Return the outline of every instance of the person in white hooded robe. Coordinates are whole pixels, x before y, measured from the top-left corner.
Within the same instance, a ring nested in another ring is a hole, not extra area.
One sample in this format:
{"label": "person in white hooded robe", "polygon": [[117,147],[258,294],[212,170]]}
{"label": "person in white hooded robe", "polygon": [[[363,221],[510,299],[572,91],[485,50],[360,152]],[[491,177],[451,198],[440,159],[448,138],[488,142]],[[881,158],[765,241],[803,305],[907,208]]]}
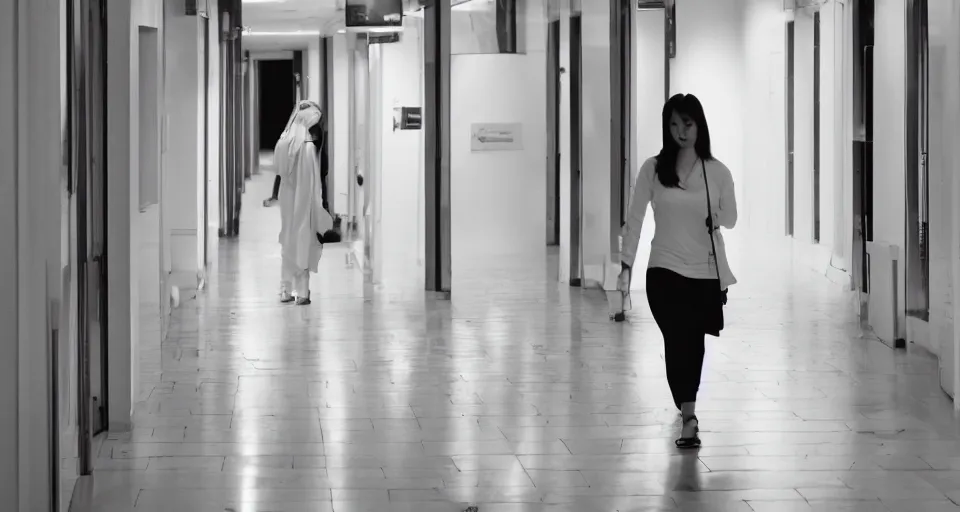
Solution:
{"label": "person in white hooded robe", "polygon": [[334,227],[333,219],[327,209],[325,194],[325,182],[324,135],[321,124],[322,113],[318,105],[310,101],[302,101],[298,105],[286,129],[281,136],[275,148],[275,158],[280,181],[279,200],[281,212],[281,229],[279,237],[282,258],[281,283],[281,302],[287,303],[295,301],[299,305],[311,304],[309,282],[311,272],[316,273],[323,248],[322,237]]}

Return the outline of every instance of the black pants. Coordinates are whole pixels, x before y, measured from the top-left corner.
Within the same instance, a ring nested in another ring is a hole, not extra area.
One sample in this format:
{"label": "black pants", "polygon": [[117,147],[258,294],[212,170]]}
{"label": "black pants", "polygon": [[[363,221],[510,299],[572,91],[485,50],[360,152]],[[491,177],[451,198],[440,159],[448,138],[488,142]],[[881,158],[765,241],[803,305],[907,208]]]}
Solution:
{"label": "black pants", "polygon": [[649,268],[646,275],[646,291],[650,308],[664,339],[666,372],[673,399],[678,409],[683,402],[695,402],[699,388],[705,350],[704,313],[712,296],[710,292],[718,287],[718,280],[704,279],[692,279],[662,268]]}

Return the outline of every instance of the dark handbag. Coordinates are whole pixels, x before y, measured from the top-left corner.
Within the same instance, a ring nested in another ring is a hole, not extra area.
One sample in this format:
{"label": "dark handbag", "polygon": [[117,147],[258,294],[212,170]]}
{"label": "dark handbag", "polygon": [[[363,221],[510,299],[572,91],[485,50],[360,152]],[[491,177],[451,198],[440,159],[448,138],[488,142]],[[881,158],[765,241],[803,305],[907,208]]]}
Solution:
{"label": "dark handbag", "polygon": [[724,327],[724,315],[723,308],[727,302],[727,290],[722,289],[719,268],[719,261],[714,238],[714,232],[717,228],[714,224],[714,218],[710,198],[709,185],[705,169],[705,163],[701,159],[701,164],[706,191],[708,218],[706,222],[711,243],[712,254],[717,274],[717,288],[708,293],[704,307],[705,307],[704,329],[705,333],[717,337]]}

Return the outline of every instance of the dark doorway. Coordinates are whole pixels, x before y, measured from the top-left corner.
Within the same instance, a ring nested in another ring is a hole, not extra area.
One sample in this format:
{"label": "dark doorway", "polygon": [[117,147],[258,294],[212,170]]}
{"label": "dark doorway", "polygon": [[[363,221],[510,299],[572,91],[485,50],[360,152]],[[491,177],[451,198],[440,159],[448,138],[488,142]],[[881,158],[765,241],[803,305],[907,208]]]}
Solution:
{"label": "dark doorway", "polygon": [[786,224],[786,232],[787,236],[793,236],[795,231],[794,207],[795,193],[795,171],[794,167],[795,133],[795,22],[789,21],[786,28],[786,149],[786,184],[785,188]]}
{"label": "dark doorway", "polygon": [[906,156],[906,223],[906,311],[908,315],[927,321],[929,316],[929,102],[929,83],[928,4],[927,0],[907,0],[907,38],[906,59],[907,63]]}
{"label": "dark doorway", "polygon": [[560,66],[560,20],[550,21],[548,28],[547,67],[547,104],[548,126],[547,213],[546,211],[547,245],[555,246],[560,244],[560,118],[560,79],[561,75]]}
{"label": "dark doorway", "polygon": [[614,154],[614,165],[618,166],[616,179],[620,182],[617,188],[619,199],[619,222],[615,224],[618,228],[625,223],[629,209],[632,175],[630,167],[632,141],[633,84],[632,80],[633,60],[633,19],[632,2],[628,0],[619,0],[618,4],[619,10],[617,23],[618,29],[616,44],[618,65],[613,69],[612,82],[618,84],[619,90],[614,99],[614,112],[618,113]]}
{"label": "dark doorway", "polygon": [[854,203],[853,242],[854,276],[857,288],[863,293],[869,293],[869,260],[866,249],[866,243],[873,240],[873,72],[873,54],[875,34],[874,23],[874,0],[860,0],[853,3],[854,30],[853,35],[853,98],[854,120],[853,141],[854,173]]}
{"label": "dark doorway", "polygon": [[820,232],[821,216],[820,211],[821,195],[820,191],[821,173],[821,143],[820,139],[821,127],[821,115],[820,111],[821,93],[821,73],[820,69],[821,59],[821,21],[820,12],[815,12],[814,17],[814,67],[813,71],[814,79],[813,90],[814,121],[813,140],[814,152],[813,159],[814,163],[813,170],[813,242],[820,243]]}
{"label": "dark doorway", "polygon": [[93,437],[107,429],[107,277],[108,273],[106,243],[107,196],[106,165],[106,71],[106,8],[104,0],[71,0],[67,5],[68,92],[70,161],[69,165],[76,179],[76,256],[78,268],[77,332],[79,373],[78,384],[79,408],[78,413],[80,474],[92,474],[94,460]]}
{"label": "dark doorway", "polygon": [[259,92],[260,112],[260,150],[272,150],[284,129],[296,104],[297,92],[297,84],[294,74],[294,60],[264,60],[259,62],[260,70],[260,88]]}
{"label": "dark doorway", "polygon": [[582,15],[576,14],[570,18],[570,150],[570,210],[570,280],[571,286],[581,286],[583,276],[582,267],[581,232],[582,198],[582,122],[583,117],[582,106]]}

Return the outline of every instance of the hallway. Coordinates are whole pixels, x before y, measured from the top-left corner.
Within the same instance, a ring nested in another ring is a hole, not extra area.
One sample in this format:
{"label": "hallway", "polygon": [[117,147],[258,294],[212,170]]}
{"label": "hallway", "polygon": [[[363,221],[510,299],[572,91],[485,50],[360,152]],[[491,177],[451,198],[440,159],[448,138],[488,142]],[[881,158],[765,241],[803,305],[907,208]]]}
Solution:
{"label": "hallway", "polygon": [[279,210],[260,207],[273,175],[255,176],[246,193],[240,239],[221,242],[208,289],[174,311],[168,338],[159,350],[158,367],[144,367],[133,433],[112,436],[100,447],[94,483],[81,484],[72,510],[110,512],[212,511],[253,512],[457,511],[476,503],[482,511],[840,511],[935,512],[955,510],[960,499],[960,432],[949,400],[937,386],[935,358],[919,353],[899,353],[859,334],[850,294],[794,263],[787,254],[730,236],[731,259],[741,284],[731,292],[727,329],[721,339],[710,339],[699,407],[704,446],[699,453],[679,454],[672,445],[679,426],[665,383],[660,336],[638,291],[630,324],[611,323],[602,294],[555,283],[539,261],[491,276],[476,269],[459,271],[452,303],[421,298],[424,293],[401,285],[364,296],[362,273],[347,268],[344,248],[327,250],[315,281],[312,307],[279,305],[276,295],[279,252],[275,239]]}

